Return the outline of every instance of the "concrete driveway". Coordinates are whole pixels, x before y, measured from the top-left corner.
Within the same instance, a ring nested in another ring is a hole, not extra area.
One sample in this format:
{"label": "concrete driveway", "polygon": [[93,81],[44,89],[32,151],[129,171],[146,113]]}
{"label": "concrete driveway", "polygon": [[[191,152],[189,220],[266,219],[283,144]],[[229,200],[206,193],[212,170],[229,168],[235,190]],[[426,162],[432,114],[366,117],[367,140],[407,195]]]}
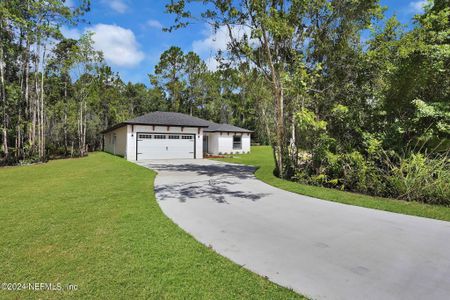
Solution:
{"label": "concrete driveway", "polygon": [[149,161],[139,163],[158,172],[155,183],[156,196],[164,213],[182,228],[204,244],[212,246],[214,250],[238,264],[268,278],[272,281],[315,299],[450,299],[450,222],[438,221],[329,202],[284,191],[270,186],[256,179],[252,174],[254,168],[206,160],[180,160],[176,161]]}

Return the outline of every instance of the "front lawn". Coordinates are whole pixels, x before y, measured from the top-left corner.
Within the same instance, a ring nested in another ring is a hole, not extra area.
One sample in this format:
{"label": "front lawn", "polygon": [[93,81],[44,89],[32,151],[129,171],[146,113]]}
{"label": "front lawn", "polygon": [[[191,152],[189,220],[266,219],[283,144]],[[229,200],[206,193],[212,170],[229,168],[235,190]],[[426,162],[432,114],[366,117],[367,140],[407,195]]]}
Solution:
{"label": "front lawn", "polygon": [[95,153],[86,158],[52,161],[47,164],[0,169],[0,244],[0,283],[61,283],[63,287],[70,283],[77,286],[77,291],[16,291],[0,290],[0,299],[53,298],[100,298],[104,299],[177,298],[191,299],[195,298],[218,299],[249,298],[281,299],[302,297],[293,292],[276,285],[261,277],[246,270],[224,258],[196,241],[169,220],[161,211],[155,199],[153,191],[154,172],[105,153]]}
{"label": "front lawn", "polygon": [[285,190],[326,200],[370,208],[411,215],[419,216],[441,220],[450,221],[450,207],[425,204],[417,202],[408,202],[400,200],[375,197],[332,189],[302,184],[278,178],[272,174],[275,167],[271,146],[256,146],[251,149],[251,154],[238,155],[232,158],[217,159],[224,161],[249,165],[257,166],[258,168],[255,174],[257,178],[271,185]]}

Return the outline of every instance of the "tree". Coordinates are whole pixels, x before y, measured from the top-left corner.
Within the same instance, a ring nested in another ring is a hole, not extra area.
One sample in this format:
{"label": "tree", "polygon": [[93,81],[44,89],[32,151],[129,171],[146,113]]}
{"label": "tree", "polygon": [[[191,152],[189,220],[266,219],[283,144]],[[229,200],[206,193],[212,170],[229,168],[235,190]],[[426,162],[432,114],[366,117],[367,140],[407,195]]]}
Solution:
{"label": "tree", "polygon": [[95,88],[95,77],[99,67],[103,60],[102,53],[95,50],[92,45],[93,43],[91,37],[92,33],[87,33],[80,38],[74,51],[72,56],[74,69],[77,79],[75,83],[75,92],[74,97],[77,102],[79,114],[78,115],[78,149],[80,156],[84,156],[87,151],[86,137],[87,129],[87,114],[88,102]]}
{"label": "tree", "polygon": [[[313,69],[327,63],[326,57],[339,57],[331,51],[341,47],[347,49],[359,31],[369,25],[371,20],[380,10],[377,0],[367,1],[346,1],[342,0],[328,1],[305,1],[301,0],[287,1],[282,0],[270,1],[263,0],[238,2],[210,0],[203,2],[205,9],[195,16],[186,4],[193,1],[177,0],[167,5],[167,11],[176,15],[175,23],[168,31],[187,26],[193,19],[202,20],[216,30],[226,30],[229,39],[228,46],[230,56],[236,64],[250,64],[259,71],[272,90],[274,111],[273,120],[275,134],[272,142],[276,161],[277,173],[283,178],[292,176],[295,163],[289,149],[293,131],[287,129],[293,126],[293,110],[297,109],[296,97],[286,97],[286,80],[294,73],[308,75],[300,71],[308,64]],[[320,88],[316,93],[322,93],[327,87]],[[299,78],[303,83],[307,82],[309,78]],[[323,76],[330,69],[324,69]],[[336,61],[330,59],[330,65]],[[311,87],[304,86],[305,91]]]}
{"label": "tree", "polygon": [[1,66],[0,82],[3,107],[2,114],[2,140],[4,156],[8,159],[10,145],[15,145],[14,156],[11,160],[28,159],[46,160],[45,126],[46,118],[45,78],[47,63],[50,53],[48,47],[52,40],[58,40],[62,37],[59,28],[65,24],[75,24],[80,16],[89,9],[89,0],[79,1],[79,7],[72,9],[68,8],[62,0],[45,1],[41,0],[29,0],[23,1],[11,0],[0,2],[0,29],[2,37],[1,54],[0,62]]}
{"label": "tree", "polygon": [[149,76],[151,82],[154,86],[163,90],[166,94],[170,109],[174,111],[182,111],[184,104],[183,94],[186,84],[184,77],[185,58],[182,50],[178,47],[172,47],[161,54],[160,61],[155,67],[155,74]]}

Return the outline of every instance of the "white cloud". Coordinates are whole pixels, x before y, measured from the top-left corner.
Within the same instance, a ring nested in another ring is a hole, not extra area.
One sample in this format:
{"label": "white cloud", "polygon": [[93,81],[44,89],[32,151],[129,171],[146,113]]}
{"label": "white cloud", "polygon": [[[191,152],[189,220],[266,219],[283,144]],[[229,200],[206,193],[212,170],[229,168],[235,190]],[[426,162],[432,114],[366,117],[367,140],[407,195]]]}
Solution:
{"label": "white cloud", "polygon": [[[216,70],[220,63],[216,60],[215,55],[220,51],[224,53],[228,50],[228,45],[231,41],[229,34],[228,28],[226,26],[222,26],[215,31],[209,27],[203,32],[204,38],[200,40],[195,40],[192,44],[193,51],[200,55],[200,56],[204,58],[207,65],[210,70]],[[248,39],[250,35],[250,28],[243,26],[234,26],[231,30],[233,37],[238,40],[244,38],[245,35]],[[258,44],[258,41],[254,39],[250,39],[250,45],[255,46]]]}
{"label": "white cloud", "polygon": [[73,28],[61,27],[61,32],[65,38],[77,39],[81,36],[81,32],[76,28]]}
{"label": "white cloud", "polygon": [[94,48],[103,52],[105,60],[113,65],[124,67],[132,67],[138,65],[145,57],[144,53],[140,50],[133,31],[121,27],[116,25],[98,24],[87,29],[93,33]]}
{"label": "white cloud", "polygon": [[124,67],[133,67],[140,63],[145,57],[144,53],[139,49],[139,45],[134,34],[131,30],[116,25],[102,24],[97,24],[88,28],[87,28],[82,32],[76,28],[61,27],[61,32],[66,38],[79,39],[82,33],[89,31],[93,33],[92,40],[93,40],[95,49],[103,52],[105,60],[113,65]]}
{"label": "white cloud", "polygon": [[74,8],[75,6],[75,5],[73,0],[65,0],[65,6],[69,7],[70,8]]}
{"label": "white cloud", "polygon": [[419,14],[423,13],[424,9],[424,7],[427,3],[429,1],[425,0],[420,0],[418,1],[414,1],[409,3],[408,8],[408,10],[410,13]]}
{"label": "white cloud", "polygon": [[110,8],[119,13],[125,13],[128,9],[128,7],[126,3],[122,0],[103,0],[103,3],[107,4]]}
{"label": "white cloud", "polygon": [[198,40],[193,41],[192,46],[195,53],[202,54],[213,54],[219,50],[223,51],[227,50],[227,46],[230,40],[228,33],[225,26],[220,28],[215,32],[211,29],[206,29],[203,33],[205,37],[204,39]]}
{"label": "white cloud", "polygon": [[207,67],[210,71],[215,71],[219,69],[220,63],[216,58],[217,57],[210,57],[205,60],[205,63]]}
{"label": "white cloud", "polygon": [[158,29],[162,29],[163,27],[163,26],[159,21],[154,19],[151,19],[147,21],[146,24],[148,27]]}

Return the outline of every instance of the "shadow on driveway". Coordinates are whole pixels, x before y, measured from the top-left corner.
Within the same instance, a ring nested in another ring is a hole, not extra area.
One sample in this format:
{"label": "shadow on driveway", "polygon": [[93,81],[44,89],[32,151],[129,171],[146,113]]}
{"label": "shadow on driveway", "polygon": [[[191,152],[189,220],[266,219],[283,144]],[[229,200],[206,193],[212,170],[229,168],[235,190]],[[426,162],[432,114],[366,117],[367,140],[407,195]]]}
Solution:
{"label": "shadow on driveway", "polygon": [[211,177],[221,175],[231,175],[236,178],[241,179],[246,179],[254,176],[253,173],[256,169],[255,167],[239,165],[223,164],[211,164],[207,165],[197,164],[173,164],[167,163],[161,164],[151,163],[145,165],[155,170],[185,172],[194,172],[199,175],[203,175]]}
{"label": "shadow on driveway", "polygon": [[209,165],[186,163],[168,163],[149,163],[147,166],[157,171],[166,172],[193,172],[193,176],[205,176],[210,177],[210,179],[184,183],[167,184],[155,186],[155,190],[158,200],[162,201],[170,199],[177,199],[181,202],[186,202],[201,198],[206,199],[210,199],[218,203],[225,204],[230,204],[226,199],[235,198],[256,201],[270,194],[252,192],[239,190],[238,183],[245,179],[254,178],[253,172],[256,171],[254,167],[248,166],[225,164],[207,164]]}

